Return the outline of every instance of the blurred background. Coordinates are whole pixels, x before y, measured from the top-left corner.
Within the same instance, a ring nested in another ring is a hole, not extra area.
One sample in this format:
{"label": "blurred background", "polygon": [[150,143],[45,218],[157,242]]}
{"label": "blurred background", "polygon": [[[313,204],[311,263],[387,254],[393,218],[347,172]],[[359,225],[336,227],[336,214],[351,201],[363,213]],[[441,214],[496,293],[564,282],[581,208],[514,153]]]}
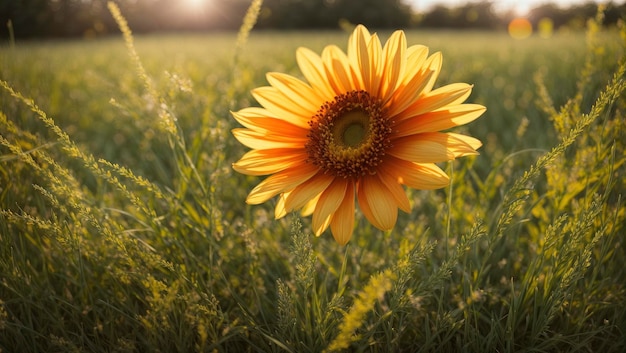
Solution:
{"label": "blurred background", "polygon": [[[525,1],[479,1],[439,0],[265,0],[257,25],[258,29],[335,29],[361,23],[373,29],[410,28],[425,28],[478,29],[489,30],[506,29],[515,19],[524,18],[535,28],[548,25],[551,30],[575,29],[583,28],[587,18],[595,16],[597,6],[600,2],[606,5],[605,22],[607,26],[615,25],[626,13],[626,1],[535,0]],[[117,28],[107,8],[107,0],[0,0],[0,43],[13,38],[57,38],[76,37],[95,38],[117,33]],[[239,27],[250,0],[116,0],[133,31],[137,33],[183,31],[202,31],[233,30]]]}

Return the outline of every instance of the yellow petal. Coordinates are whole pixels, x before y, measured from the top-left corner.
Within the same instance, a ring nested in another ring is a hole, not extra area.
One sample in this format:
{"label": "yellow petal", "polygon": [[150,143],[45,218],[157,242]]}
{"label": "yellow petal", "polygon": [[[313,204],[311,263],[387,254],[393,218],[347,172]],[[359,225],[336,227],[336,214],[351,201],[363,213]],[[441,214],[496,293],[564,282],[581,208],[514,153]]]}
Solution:
{"label": "yellow petal", "polygon": [[468,136],[460,134],[452,133],[449,132],[448,135],[457,139],[461,140],[465,143],[469,145],[473,150],[477,150],[478,149],[482,146],[482,142],[479,140],[475,138]]}
{"label": "yellow petal", "polygon": [[393,141],[393,147],[387,152],[391,155],[406,160],[419,163],[436,163],[454,159],[456,157],[475,154],[478,154],[473,147],[463,139],[447,133],[433,132],[413,135],[397,139]]}
{"label": "yellow petal", "polygon": [[363,73],[363,77],[364,89],[372,96],[379,96],[379,92],[382,79],[382,49],[380,40],[377,33],[372,34],[367,46],[368,60],[364,57],[362,62],[360,63],[360,67]]}
{"label": "yellow petal", "polygon": [[261,133],[243,128],[237,128],[232,130],[233,136],[242,144],[253,149],[266,149],[289,148],[302,148],[307,141],[307,137],[293,137],[275,134]]}
{"label": "yellow petal", "polygon": [[476,104],[462,104],[454,106],[448,106],[444,108],[409,118],[397,123],[395,127],[396,133],[395,135],[399,137],[425,132],[432,132],[439,131],[466,124],[474,120],[484,113],[486,109],[484,106]]}
{"label": "yellow petal", "polygon": [[[367,47],[371,37],[369,32],[363,25],[358,25],[353,32],[349,39],[348,46],[348,51],[347,55],[351,66],[355,85],[357,89],[366,89],[365,82],[370,82],[370,78],[369,65],[370,61],[369,54]],[[363,72],[364,65],[368,68],[367,72]]]}
{"label": "yellow petal", "polygon": [[[397,120],[396,115],[406,111],[411,111],[408,107],[416,103],[417,99],[424,94],[430,92],[440,72],[442,63],[442,57],[441,53],[436,53],[425,59],[424,56],[428,54],[428,49],[419,47],[415,48],[413,48],[412,56],[407,57],[406,71],[399,85],[386,103],[389,110],[387,114]],[[400,118],[404,118],[408,114],[403,114]]]}
{"label": "yellow petal", "polygon": [[406,83],[413,80],[420,72],[424,72],[429,67],[424,64],[428,56],[429,49],[425,46],[421,45],[414,45],[407,48],[406,53],[406,65],[404,74],[402,78],[402,82]]}
{"label": "yellow petal", "polygon": [[388,110],[388,116],[395,121],[400,121],[399,116],[402,112],[410,111],[409,107],[415,104],[415,103],[424,90],[430,79],[434,71],[424,70],[418,73],[412,80],[403,82],[394,92],[394,93],[386,103],[385,105]]}
{"label": "yellow petal", "polygon": [[349,39],[348,52],[355,50],[357,45],[356,42],[361,42],[365,44],[370,41],[371,35],[368,29],[364,25],[360,24],[355,27]]}
{"label": "yellow petal", "polygon": [[393,94],[404,72],[406,61],[406,38],[403,31],[395,31],[387,41],[383,50],[383,66],[382,79],[380,91],[380,97],[385,101]]}
{"label": "yellow petal", "polygon": [[234,170],[243,174],[252,175],[266,175],[275,173],[285,169],[304,164],[308,157],[305,152],[295,149],[268,149],[264,150],[252,150],[247,152],[239,161],[235,162],[232,166]]}
{"label": "yellow petal", "polygon": [[309,111],[295,104],[277,89],[278,88],[266,86],[253,89],[251,92],[254,98],[265,108],[278,118],[300,127],[307,128],[309,127],[308,122],[315,113],[315,111]]}
{"label": "yellow petal", "polygon": [[274,216],[275,214],[275,219],[279,219],[284,217],[287,213],[287,211],[285,207],[285,202],[286,198],[289,194],[289,192],[285,192],[279,195],[275,209]]}
{"label": "yellow petal", "polygon": [[303,47],[297,48],[296,56],[297,62],[303,75],[311,86],[314,89],[320,93],[320,97],[324,99],[324,101],[329,101],[333,99],[335,95],[328,81],[322,60],[318,55],[309,49]]}
{"label": "yellow petal", "polygon": [[421,45],[413,45],[408,47],[406,51],[407,63],[407,74],[411,72],[410,70],[412,69],[416,71],[419,71],[428,56],[429,50],[427,46]]}
{"label": "yellow petal", "polygon": [[246,200],[247,204],[259,204],[268,200],[278,194],[286,191],[290,191],[298,185],[306,181],[318,172],[319,168],[311,164],[305,164],[296,168],[292,168],[279,172],[268,177],[260,183],[251,191]]}
{"label": "yellow petal", "polygon": [[330,224],[332,234],[335,240],[341,245],[345,245],[350,239],[353,231],[355,220],[355,196],[354,183],[349,183],[344,195],[343,200],[336,212],[332,216]]}
{"label": "yellow petal", "polygon": [[253,123],[254,120],[260,118],[276,118],[272,113],[267,110],[263,108],[257,107],[248,107],[240,110],[236,112],[230,111],[231,115],[241,124],[248,128],[255,129],[257,128],[257,125]]}
{"label": "yellow petal", "polygon": [[347,56],[335,45],[329,45],[322,51],[322,59],[324,63],[324,67],[330,84],[333,89],[335,95],[339,95],[346,92],[354,90],[355,88],[351,71]]}
{"label": "yellow petal", "polygon": [[438,167],[434,164],[430,163],[415,163],[389,156],[385,164],[385,172],[396,177],[398,182],[414,189],[429,190],[442,188],[449,185],[449,177]]}
{"label": "yellow petal", "polygon": [[[436,89],[424,95],[425,96],[420,98],[425,100],[430,99],[437,101],[442,100],[446,102],[446,104],[440,103],[440,107],[444,105],[455,105],[463,103],[470,95],[472,91],[473,85],[465,83],[453,83]],[[430,110],[438,109],[439,107],[434,108]]]}
{"label": "yellow petal", "polygon": [[291,191],[285,201],[285,206],[288,211],[301,208],[307,204],[307,202],[313,199],[327,188],[336,177],[323,173],[319,173],[319,174],[311,178],[305,182],[299,185]]}
{"label": "yellow petal", "polygon": [[423,93],[424,89],[429,82],[431,77],[435,73],[428,66],[424,64],[427,58],[428,52],[428,47],[415,45],[407,48],[405,70],[396,89],[386,102],[388,109],[388,115],[391,117],[403,111],[418,99],[418,97]]}
{"label": "yellow petal", "polygon": [[426,133],[402,137],[393,141],[393,146],[386,152],[393,156],[412,162],[425,163],[435,163],[442,162],[454,159],[454,153],[448,149],[447,139],[437,139],[429,134],[438,134],[435,132],[428,132]]}
{"label": "yellow petal", "polygon": [[442,55],[440,52],[436,52],[427,59],[424,65],[428,67],[433,73],[430,77],[423,91],[428,93],[432,89],[441,71],[442,65]]}
{"label": "yellow petal", "polygon": [[382,230],[389,230],[395,225],[397,218],[397,205],[394,198],[376,174],[372,176],[366,176],[362,178],[357,186],[357,192],[359,205],[363,213],[370,222],[376,227]]}
{"label": "yellow petal", "polygon": [[313,89],[307,84],[290,75],[273,72],[267,74],[266,77],[269,83],[295,104],[305,111],[311,112],[311,117],[325,101],[322,97],[318,95],[317,91]]}
{"label": "yellow petal", "polygon": [[300,214],[304,217],[310,216],[313,213],[321,195],[321,193],[315,197],[307,202],[302,208],[300,212]]}
{"label": "yellow petal", "polygon": [[332,215],[342,203],[348,183],[345,179],[340,179],[336,178],[326,189],[321,195],[314,210],[312,219],[313,229],[316,235],[320,234],[328,227]]}
{"label": "yellow petal", "polygon": [[329,214],[325,219],[321,219],[316,221],[313,221],[313,229],[315,236],[319,237],[325,230],[329,227],[332,216],[332,214]]}

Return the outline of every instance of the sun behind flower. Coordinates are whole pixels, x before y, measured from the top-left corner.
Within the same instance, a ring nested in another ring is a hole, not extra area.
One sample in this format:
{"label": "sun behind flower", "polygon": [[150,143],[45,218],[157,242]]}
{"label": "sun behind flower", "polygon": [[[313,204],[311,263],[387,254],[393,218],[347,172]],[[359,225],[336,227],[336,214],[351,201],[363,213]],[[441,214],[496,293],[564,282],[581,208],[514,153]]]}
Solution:
{"label": "sun behind flower", "polygon": [[485,106],[463,103],[471,93],[471,85],[458,83],[432,89],[443,64],[440,52],[428,57],[428,48],[420,45],[407,47],[404,31],[395,31],[383,47],[378,37],[359,24],[349,38],[347,55],[334,45],[327,46],[320,56],[305,47],[297,50],[297,61],[306,82],[282,73],[267,73],[270,86],[257,88],[251,92],[263,108],[251,107],[232,113],[235,119],[245,127],[233,129],[233,135],[244,145],[253,149],[232,165],[236,171],[249,175],[270,175],[251,191],[246,201],[250,204],[260,204],[279,194],[275,212],[277,220],[293,210],[301,210],[303,215],[312,215],[313,230],[318,237],[330,226],[333,236],[339,244],[347,244],[354,228],[355,199],[368,221],[381,230],[389,230],[396,224],[398,210],[410,213],[410,204],[403,186],[419,189],[437,189],[448,185],[449,177],[435,164],[467,155],[474,155],[481,144],[480,140],[464,135],[441,131],[473,121],[485,111]]}

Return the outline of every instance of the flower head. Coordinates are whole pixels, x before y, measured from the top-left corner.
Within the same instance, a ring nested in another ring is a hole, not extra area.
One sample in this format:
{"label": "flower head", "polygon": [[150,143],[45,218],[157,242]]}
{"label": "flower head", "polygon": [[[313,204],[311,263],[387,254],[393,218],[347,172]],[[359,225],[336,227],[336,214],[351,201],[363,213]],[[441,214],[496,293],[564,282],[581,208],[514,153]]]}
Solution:
{"label": "flower head", "polygon": [[419,189],[437,189],[448,185],[450,178],[435,164],[475,153],[482,143],[475,138],[455,133],[441,131],[473,121],[485,111],[485,106],[463,103],[471,93],[471,85],[458,83],[432,89],[442,66],[442,55],[438,53],[428,56],[428,48],[420,45],[407,47],[404,31],[395,31],[383,47],[376,33],[371,35],[364,26],[358,25],[350,37],[346,54],[334,45],[327,46],[320,56],[305,47],[297,49],[297,62],[306,81],[281,73],[267,73],[270,86],[253,89],[252,94],[262,107],[250,107],[232,113],[235,119],[245,127],[233,129],[234,136],[251,150],[232,166],[236,171],[249,175],[270,175],[251,191],[246,201],[250,204],[259,204],[279,195],[274,215],[279,218],[294,210],[301,210],[304,215],[312,215],[312,227],[318,236],[330,226],[334,238],[341,244],[348,243],[353,230],[356,203],[369,222],[381,230],[390,230],[396,222],[398,211],[410,212],[410,204],[403,186]]}

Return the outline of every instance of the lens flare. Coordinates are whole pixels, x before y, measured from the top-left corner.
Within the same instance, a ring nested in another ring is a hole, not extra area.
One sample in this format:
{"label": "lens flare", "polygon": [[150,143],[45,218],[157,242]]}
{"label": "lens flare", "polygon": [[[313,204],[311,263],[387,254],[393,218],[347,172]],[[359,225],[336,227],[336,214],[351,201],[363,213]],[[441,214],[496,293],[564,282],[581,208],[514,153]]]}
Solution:
{"label": "lens flare", "polygon": [[509,23],[508,27],[508,31],[510,36],[515,39],[523,39],[527,38],[531,35],[533,30],[532,25],[527,19],[523,18],[515,18]]}

